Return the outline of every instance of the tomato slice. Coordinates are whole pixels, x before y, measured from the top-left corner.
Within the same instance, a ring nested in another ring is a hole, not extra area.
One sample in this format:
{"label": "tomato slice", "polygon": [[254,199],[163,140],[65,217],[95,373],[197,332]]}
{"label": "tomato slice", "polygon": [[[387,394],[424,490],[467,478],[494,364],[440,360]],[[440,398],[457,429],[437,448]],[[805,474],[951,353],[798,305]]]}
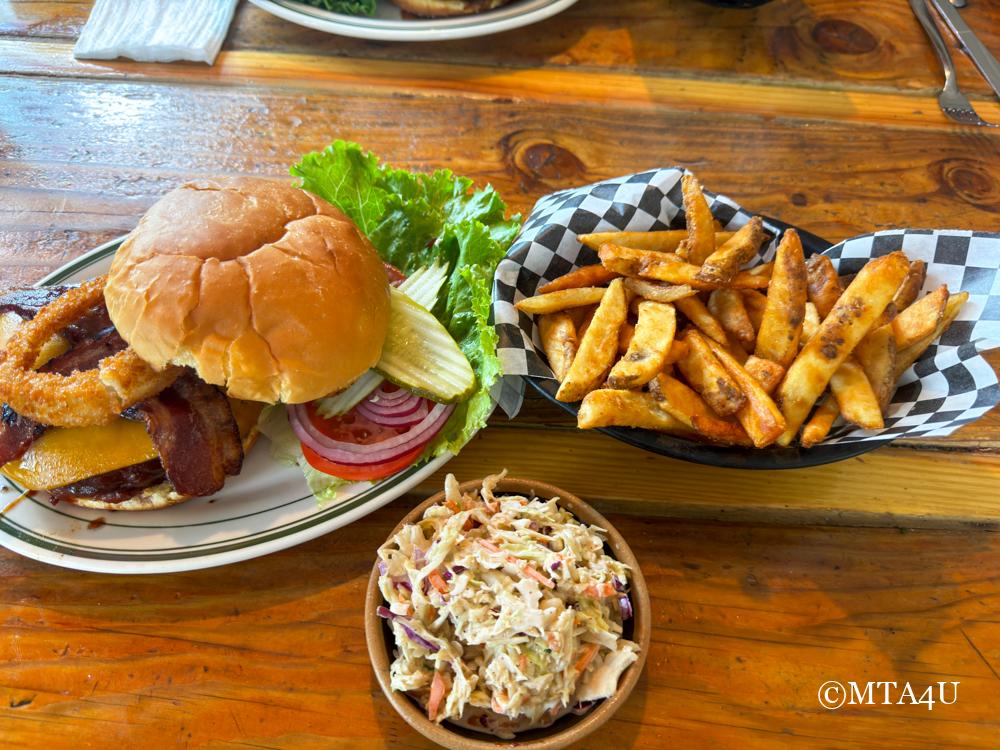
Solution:
{"label": "tomato slice", "polygon": [[347,465],[334,462],[324,458],[307,446],[302,446],[303,453],[308,463],[315,469],[324,473],[347,480],[358,481],[373,480],[387,477],[409,466],[419,457],[426,444],[423,444],[391,461],[376,464],[356,465]]}
{"label": "tomato slice", "polygon": [[[353,444],[374,446],[408,431],[411,427],[395,427],[380,425],[360,414],[354,409],[341,416],[325,418],[318,414],[315,402],[311,402],[306,405],[309,422],[322,434],[332,439]],[[311,466],[319,471],[344,479],[358,481],[380,479],[391,475],[407,467],[419,457],[426,445],[427,440],[420,445],[390,461],[379,463],[356,465],[341,464],[325,458],[306,445],[301,445],[304,455]]]}
{"label": "tomato slice", "polygon": [[351,443],[359,445],[374,445],[395,437],[408,431],[410,427],[395,427],[380,425],[363,416],[353,409],[342,415],[329,418],[324,418],[318,414],[315,402],[311,402],[306,405],[309,421],[317,430],[327,437],[338,441]]}

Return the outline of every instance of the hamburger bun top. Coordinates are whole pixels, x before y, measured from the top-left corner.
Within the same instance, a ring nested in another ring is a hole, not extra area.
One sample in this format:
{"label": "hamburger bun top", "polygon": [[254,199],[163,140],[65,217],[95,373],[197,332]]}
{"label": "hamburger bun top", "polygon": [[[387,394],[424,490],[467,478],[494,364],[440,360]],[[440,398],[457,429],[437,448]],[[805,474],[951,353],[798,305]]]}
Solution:
{"label": "hamburger bun top", "polygon": [[234,177],[192,181],[170,192],[150,208],[115,254],[104,293],[113,325],[140,357],[159,369],[169,364],[191,366],[204,381],[224,387],[231,397],[267,402],[302,403],[344,388],[378,361],[388,328],[389,296],[387,273],[373,246],[344,213],[316,196],[282,182],[254,178]]}

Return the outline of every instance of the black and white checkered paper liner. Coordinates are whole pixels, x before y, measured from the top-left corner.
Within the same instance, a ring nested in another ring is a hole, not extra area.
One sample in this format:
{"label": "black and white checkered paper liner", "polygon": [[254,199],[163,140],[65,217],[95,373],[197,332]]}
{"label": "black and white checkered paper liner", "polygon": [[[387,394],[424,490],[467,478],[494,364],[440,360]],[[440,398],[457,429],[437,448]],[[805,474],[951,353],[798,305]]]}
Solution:
{"label": "black and white checkered paper liner", "polygon": [[[955,230],[905,230],[884,231],[844,240],[826,251],[841,275],[856,273],[869,259],[901,249],[912,259],[928,263],[924,293],[946,283],[953,293],[965,289],[971,296],[945,334],[901,378],[882,430],[866,431],[838,422],[826,444],[891,439],[905,435],[943,436],[983,415],[1000,400],[1000,387],[993,369],[979,354],[1000,344],[1000,234]],[[552,194],[539,199],[495,275],[492,310],[499,338],[499,355],[504,374],[493,394],[510,417],[516,414],[523,402],[523,376],[554,378],[543,356],[538,332],[532,316],[517,311],[513,304],[536,293],[538,287],[579,266],[598,263],[597,253],[577,242],[577,234],[606,231],[650,231],[684,227],[681,190],[682,168],[667,168],[638,173]],[[729,198],[704,191],[713,214],[727,230],[737,229],[753,216]],[[774,238],[748,266],[770,260],[780,238],[780,230],[764,222]]]}

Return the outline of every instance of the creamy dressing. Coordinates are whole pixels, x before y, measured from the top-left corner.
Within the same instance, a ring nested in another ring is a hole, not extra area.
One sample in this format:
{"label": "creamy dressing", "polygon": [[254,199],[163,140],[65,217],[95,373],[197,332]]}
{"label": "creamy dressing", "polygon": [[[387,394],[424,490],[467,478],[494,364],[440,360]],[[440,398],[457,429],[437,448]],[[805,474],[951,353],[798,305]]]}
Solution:
{"label": "creamy dressing", "polygon": [[389,619],[397,645],[390,671],[392,688],[410,693],[427,708],[429,717],[438,722],[447,719],[467,727],[509,737],[515,732],[546,726],[568,711],[584,712],[591,703],[613,695],[620,675],[638,656],[638,645],[622,637],[622,621],[632,615],[627,592],[628,567],[604,553],[604,529],[583,524],[553,500],[494,493],[502,474],[485,479],[481,492],[462,494],[453,475],[447,475],[445,502],[428,508],[419,522],[405,526],[379,550],[379,586],[387,604],[379,613]]}

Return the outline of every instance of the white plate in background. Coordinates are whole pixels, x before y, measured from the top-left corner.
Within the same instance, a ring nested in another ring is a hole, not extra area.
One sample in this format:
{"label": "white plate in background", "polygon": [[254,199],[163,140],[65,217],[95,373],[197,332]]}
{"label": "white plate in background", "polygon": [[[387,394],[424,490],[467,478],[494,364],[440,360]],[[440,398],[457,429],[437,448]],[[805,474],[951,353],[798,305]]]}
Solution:
{"label": "white plate in background", "polygon": [[399,8],[387,0],[378,0],[375,17],[356,16],[332,12],[294,0],[249,0],[256,6],[276,16],[306,27],[334,34],[373,40],[394,41],[436,41],[484,36],[522,27],[548,18],[575,4],[576,0],[519,0],[489,11],[461,16],[421,19],[403,18]]}

